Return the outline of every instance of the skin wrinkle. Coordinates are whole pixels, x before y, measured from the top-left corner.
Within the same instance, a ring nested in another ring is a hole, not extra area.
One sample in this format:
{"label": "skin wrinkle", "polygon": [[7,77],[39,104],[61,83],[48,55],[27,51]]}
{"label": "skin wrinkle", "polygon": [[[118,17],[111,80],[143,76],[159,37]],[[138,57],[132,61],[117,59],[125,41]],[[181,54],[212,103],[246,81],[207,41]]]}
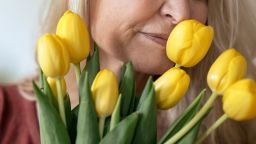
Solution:
{"label": "skin wrinkle", "polygon": [[[225,77],[230,75],[227,73],[231,73],[230,68],[230,66],[233,60],[234,60],[238,57],[241,57],[239,55],[237,56],[232,58],[232,61],[231,59],[228,65],[229,66],[228,71],[224,71],[226,72],[221,76],[220,81],[217,82],[219,82],[216,88],[219,90],[219,89],[224,90],[222,89],[228,86],[226,85],[220,85],[226,82],[224,81],[228,81],[229,79],[229,77]],[[241,74],[242,76],[242,73]]]}

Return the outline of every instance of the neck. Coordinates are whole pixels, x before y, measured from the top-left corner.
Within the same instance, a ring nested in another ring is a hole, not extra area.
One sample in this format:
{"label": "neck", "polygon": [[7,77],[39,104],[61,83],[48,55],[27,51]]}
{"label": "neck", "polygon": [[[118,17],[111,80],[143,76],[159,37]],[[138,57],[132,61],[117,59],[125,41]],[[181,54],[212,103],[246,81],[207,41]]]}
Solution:
{"label": "neck", "polygon": [[115,73],[116,76],[118,80],[119,83],[120,80],[121,70],[122,66],[124,63],[124,62],[117,59],[112,56],[108,55],[107,53],[100,49],[99,50],[100,64],[100,68],[101,70],[106,69],[108,69]]}
{"label": "neck", "polygon": [[149,75],[143,73],[137,72],[135,72],[135,94],[136,96],[140,95],[143,90],[145,85],[146,85],[147,80],[149,77]]}
{"label": "neck", "polygon": [[[103,51],[100,51],[100,64],[101,64],[100,68],[101,70],[106,68],[109,69],[115,73],[117,77],[118,81],[119,82],[120,82],[121,76],[121,69],[124,63],[124,62],[117,59],[112,56],[110,56]],[[135,95],[139,95],[142,91],[146,83],[149,76],[149,75],[139,72],[135,71]]]}

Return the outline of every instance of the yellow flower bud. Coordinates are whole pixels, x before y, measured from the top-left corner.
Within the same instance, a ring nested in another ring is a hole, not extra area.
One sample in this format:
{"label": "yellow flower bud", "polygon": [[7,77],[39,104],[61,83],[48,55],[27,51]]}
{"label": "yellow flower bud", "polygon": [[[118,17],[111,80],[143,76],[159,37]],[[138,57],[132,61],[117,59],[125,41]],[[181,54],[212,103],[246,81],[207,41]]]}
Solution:
{"label": "yellow flower bud", "polygon": [[111,115],[114,109],[118,99],[118,84],[117,79],[114,73],[111,71],[107,69],[103,69],[105,70],[101,70],[96,76],[91,88],[92,93],[94,102],[95,103],[96,111],[99,117],[106,117]]}
{"label": "yellow flower bud", "polygon": [[57,26],[56,34],[61,37],[67,46],[68,50],[69,50],[70,58],[71,63],[72,63],[76,64],[85,59],[89,55],[90,43],[89,34],[85,24],[82,19],[79,15],[74,13],[69,10],[61,17],[61,18]]}
{"label": "yellow flower bud", "polygon": [[57,35],[47,33],[39,39],[37,47],[37,54],[38,62],[44,74],[48,77],[59,77],[63,76],[68,72],[70,64],[69,60],[69,55],[67,50],[65,46],[61,40]]}
{"label": "yellow flower bud", "polygon": [[[47,82],[48,82],[52,92],[55,97],[55,98],[57,102],[57,89],[56,82],[57,84],[57,79],[49,77],[47,78]],[[61,79],[62,90],[63,98],[65,98],[66,94],[66,83],[64,78]]]}
{"label": "yellow flower bud", "polygon": [[212,91],[218,93],[218,94],[222,94],[228,87],[237,81],[241,79],[245,76],[247,69],[247,64],[245,58],[238,52],[235,49],[231,48],[222,53],[216,60],[212,65],[208,73],[207,80],[208,84]]}
{"label": "yellow flower bud", "polygon": [[166,72],[154,82],[155,89],[156,93],[157,107],[160,109],[168,109],[176,105],[185,94],[189,86],[190,80],[190,78],[188,74],[183,70],[175,67],[170,69]]}
{"label": "yellow flower bud", "polygon": [[224,112],[228,115],[229,118],[239,121],[252,119],[256,117],[256,83],[254,80],[248,79],[242,79],[244,80],[240,80],[229,87],[224,93],[222,101],[223,103],[223,108]]}
{"label": "yellow flower bud", "polygon": [[179,65],[186,67],[191,67],[195,65],[201,61],[207,53],[211,45],[213,39],[214,31],[212,27],[210,26],[206,26],[203,24],[195,20],[186,20],[181,22],[173,29],[173,30],[170,35],[167,42],[167,46],[166,50],[168,58],[172,61]]}

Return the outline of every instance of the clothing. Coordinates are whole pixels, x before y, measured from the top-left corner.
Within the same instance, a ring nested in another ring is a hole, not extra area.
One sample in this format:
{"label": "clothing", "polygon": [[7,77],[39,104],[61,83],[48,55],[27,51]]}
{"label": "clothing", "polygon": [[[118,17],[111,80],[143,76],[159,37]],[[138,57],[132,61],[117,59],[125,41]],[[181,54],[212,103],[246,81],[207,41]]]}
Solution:
{"label": "clothing", "polygon": [[16,85],[13,85],[9,86],[0,86],[0,144],[40,144],[39,127],[37,117],[36,107],[36,103],[33,101],[29,101],[23,98],[19,92],[17,87]]}

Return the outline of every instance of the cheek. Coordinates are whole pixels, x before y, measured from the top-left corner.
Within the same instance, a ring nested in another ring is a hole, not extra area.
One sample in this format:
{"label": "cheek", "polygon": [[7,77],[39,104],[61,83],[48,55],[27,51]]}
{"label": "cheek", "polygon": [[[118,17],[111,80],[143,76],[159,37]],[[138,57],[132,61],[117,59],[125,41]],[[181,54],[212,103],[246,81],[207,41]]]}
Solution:
{"label": "cheek", "polygon": [[120,13],[120,9],[116,6],[116,0],[108,0],[106,1],[110,1],[111,5],[107,3],[109,2],[103,1],[98,1],[96,8],[95,6],[95,11],[91,11],[91,33],[93,38],[97,43],[101,49],[108,53],[113,53],[111,54],[120,53],[114,50],[116,49],[114,48],[119,47],[119,43],[116,39],[118,31],[119,31],[121,22],[122,22],[122,18],[118,18]]}
{"label": "cheek", "polygon": [[208,7],[207,2],[203,2],[197,1],[199,2],[195,2],[191,4],[191,17],[203,23],[206,23],[208,15]]}
{"label": "cheek", "polygon": [[96,11],[90,12],[92,13],[91,24],[91,32],[93,38],[103,50],[112,56],[114,56],[120,59],[125,60],[129,59],[126,52],[126,48],[133,40],[136,34],[136,30],[134,29],[135,25],[142,22],[151,17],[155,12],[156,8],[160,3],[153,0],[108,0],[104,1],[99,1],[94,5],[98,5],[95,8]]}

